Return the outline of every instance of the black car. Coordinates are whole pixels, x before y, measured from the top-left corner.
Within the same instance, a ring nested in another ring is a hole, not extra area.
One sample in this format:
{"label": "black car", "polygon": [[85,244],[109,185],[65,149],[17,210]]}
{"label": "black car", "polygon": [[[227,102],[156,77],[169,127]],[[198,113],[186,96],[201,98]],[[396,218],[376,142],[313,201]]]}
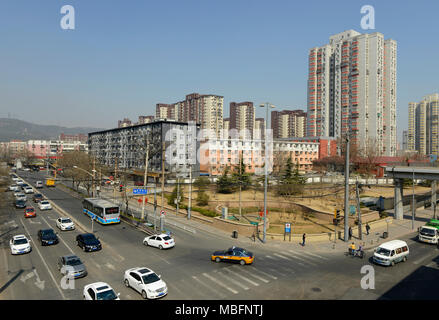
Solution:
{"label": "black car", "polygon": [[23,190],[30,185],[27,184],[25,183],[23,184],[21,184],[21,189]]}
{"label": "black car", "polygon": [[41,202],[39,201],[43,200],[43,195],[38,193],[36,194],[34,194],[33,197],[33,201],[36,203]]}
{"label": "black car", "polygon": [[42,230],[39,230],[38,233],[38,239],[41,243],[42,246],[46,245],[50,245],[57,244],[59,241],[57,236],[53,229],[46,229]]}
{"label": "black car", "polygon": [[20,209],[26,208],[26,201],[22,200],[16,200],[15,203],[15,207],[18,208],[22,208]]}
{"label": "black car", "polygon": [[88,233],[84,234],[81,234],[76,237],[76,241],[78,246],[83,249],[84,252],[89,251],[97,251],[102,249],[102,246],[98,238],[95,237],[95,235]]}

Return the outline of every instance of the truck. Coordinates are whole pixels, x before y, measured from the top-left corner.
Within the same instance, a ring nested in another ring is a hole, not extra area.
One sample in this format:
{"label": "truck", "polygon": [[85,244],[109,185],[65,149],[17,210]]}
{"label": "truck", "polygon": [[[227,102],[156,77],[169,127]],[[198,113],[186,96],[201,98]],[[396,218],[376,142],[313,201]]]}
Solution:
{"label": "truck", "polygon": [[45,181],[46,187],[55,187],[55,179],[49,178],[48,177]]}
{"label": "truck", "polygon": [[418,231],[418,240],[422,242],[437,244],[439,244],[438,242],[439,238],[439,220],[431,219],[426,225],[419,228]]}

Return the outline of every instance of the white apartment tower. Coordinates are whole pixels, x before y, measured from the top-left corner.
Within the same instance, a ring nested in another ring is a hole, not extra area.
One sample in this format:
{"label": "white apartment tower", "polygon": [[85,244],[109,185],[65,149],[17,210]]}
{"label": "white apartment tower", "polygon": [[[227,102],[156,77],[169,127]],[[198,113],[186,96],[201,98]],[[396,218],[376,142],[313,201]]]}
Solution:
{"label": "white apartment tower", "polygon": [[351,131],[351,142],[356,143],[359,149],[365,151],[369,148],[375,148],[379,155],[396,156],[396,56],[397,46],[394,40],[384,40],[384,35],[380,33],[361,34],[353,30],[349,30],[344,32],[331,36],[329,44],[311,49],[309,53],[307,136],[327,136],[339,138],[345,136],[347,132]]}

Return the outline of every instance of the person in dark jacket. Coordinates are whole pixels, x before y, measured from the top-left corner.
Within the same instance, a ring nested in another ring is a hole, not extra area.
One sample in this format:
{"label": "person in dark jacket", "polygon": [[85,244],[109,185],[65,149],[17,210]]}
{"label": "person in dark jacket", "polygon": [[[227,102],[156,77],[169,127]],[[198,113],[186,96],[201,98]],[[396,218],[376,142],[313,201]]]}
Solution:
{"label": "person in dark jacket", "polygon": [[349,240],[351,240],[352,236],[352,229],[350,226],[348,231],[349,233]]}
{"label": "person in dark jacket", "polygon": [[367,222],[365,229],[366,227],[366,231],[367,235],[369,235],[370,227],[368,223]]}
{"label": "person in dark jacket", "polygon": [[302,237],[303,242],[302,240],[302,246],[306,246],[305,245],[306,234],[304,233]]}

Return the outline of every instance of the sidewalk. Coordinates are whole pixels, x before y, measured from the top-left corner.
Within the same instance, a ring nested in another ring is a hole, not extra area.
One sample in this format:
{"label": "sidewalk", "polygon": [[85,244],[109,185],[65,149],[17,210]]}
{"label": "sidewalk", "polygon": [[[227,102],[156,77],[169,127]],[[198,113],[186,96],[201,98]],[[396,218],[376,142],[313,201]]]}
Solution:
{"label": "sidewalk", "polygon": [[[166,213],[165,228],[169,225],[195,233],[199,231],[210,233],[214,236],[219,236],[230,240],[231,244],[237,244],[248,248],[253,247],[262,247],[282,250],[287,248],[304,249],[308,251],[341,252],[345,252],[350,243],[354,242],[357,248],[361,243],[366,250],[373,249],[381,243],[396,239],[411,233],[417,232],[418,227],[422,226],[433,217],[433,213],[432,209],[420,209],[416,210],[415,218],[412,229],[412,223],[411,210],[406,205],[403,220],[397,220],[393,219],[393,211],[389,209],[389,219],[392,219],[391,223],[375,229],[372,226],[368,236],[364,231],[362,240],[355,236],[348,242],[338,239],[335,243],[332,241],[314,242],[306,243],[304,248],[299,242],[292,240],[290,243],[287,236],[285,241],[272,240],[267,237],[265,245],[260,238],[255,240],[249,237],[242,236],[237,239],[232,238],[231,234],[194,219],[188,220],[185,214]],[[141,206],[135,198],[130,201],[130,208],[134,208],[134,214],[136,218],[140,218],[141,210]],[[145,217],[149,223],[153,223],[153,205],[148,203],[145,207]],[[102,188],[101,195],[109,200],[113,200],[113,190],[107,190]],[[157,224],[159,227],[159,218],[161,206],[157,205]],[[116,192],[117,195],[116,200],[122,202],[120,193]],[[388,238],[382,238],[383,232],[388,232]],[[354,233],[359,228],[352,226]],[[199,214],[192,211],[192,217]],[[126,206],[123,202],[122,207]],[[159,200],[159,195],[156,196]],[[263,237],[261,232],[260,237]]]}

